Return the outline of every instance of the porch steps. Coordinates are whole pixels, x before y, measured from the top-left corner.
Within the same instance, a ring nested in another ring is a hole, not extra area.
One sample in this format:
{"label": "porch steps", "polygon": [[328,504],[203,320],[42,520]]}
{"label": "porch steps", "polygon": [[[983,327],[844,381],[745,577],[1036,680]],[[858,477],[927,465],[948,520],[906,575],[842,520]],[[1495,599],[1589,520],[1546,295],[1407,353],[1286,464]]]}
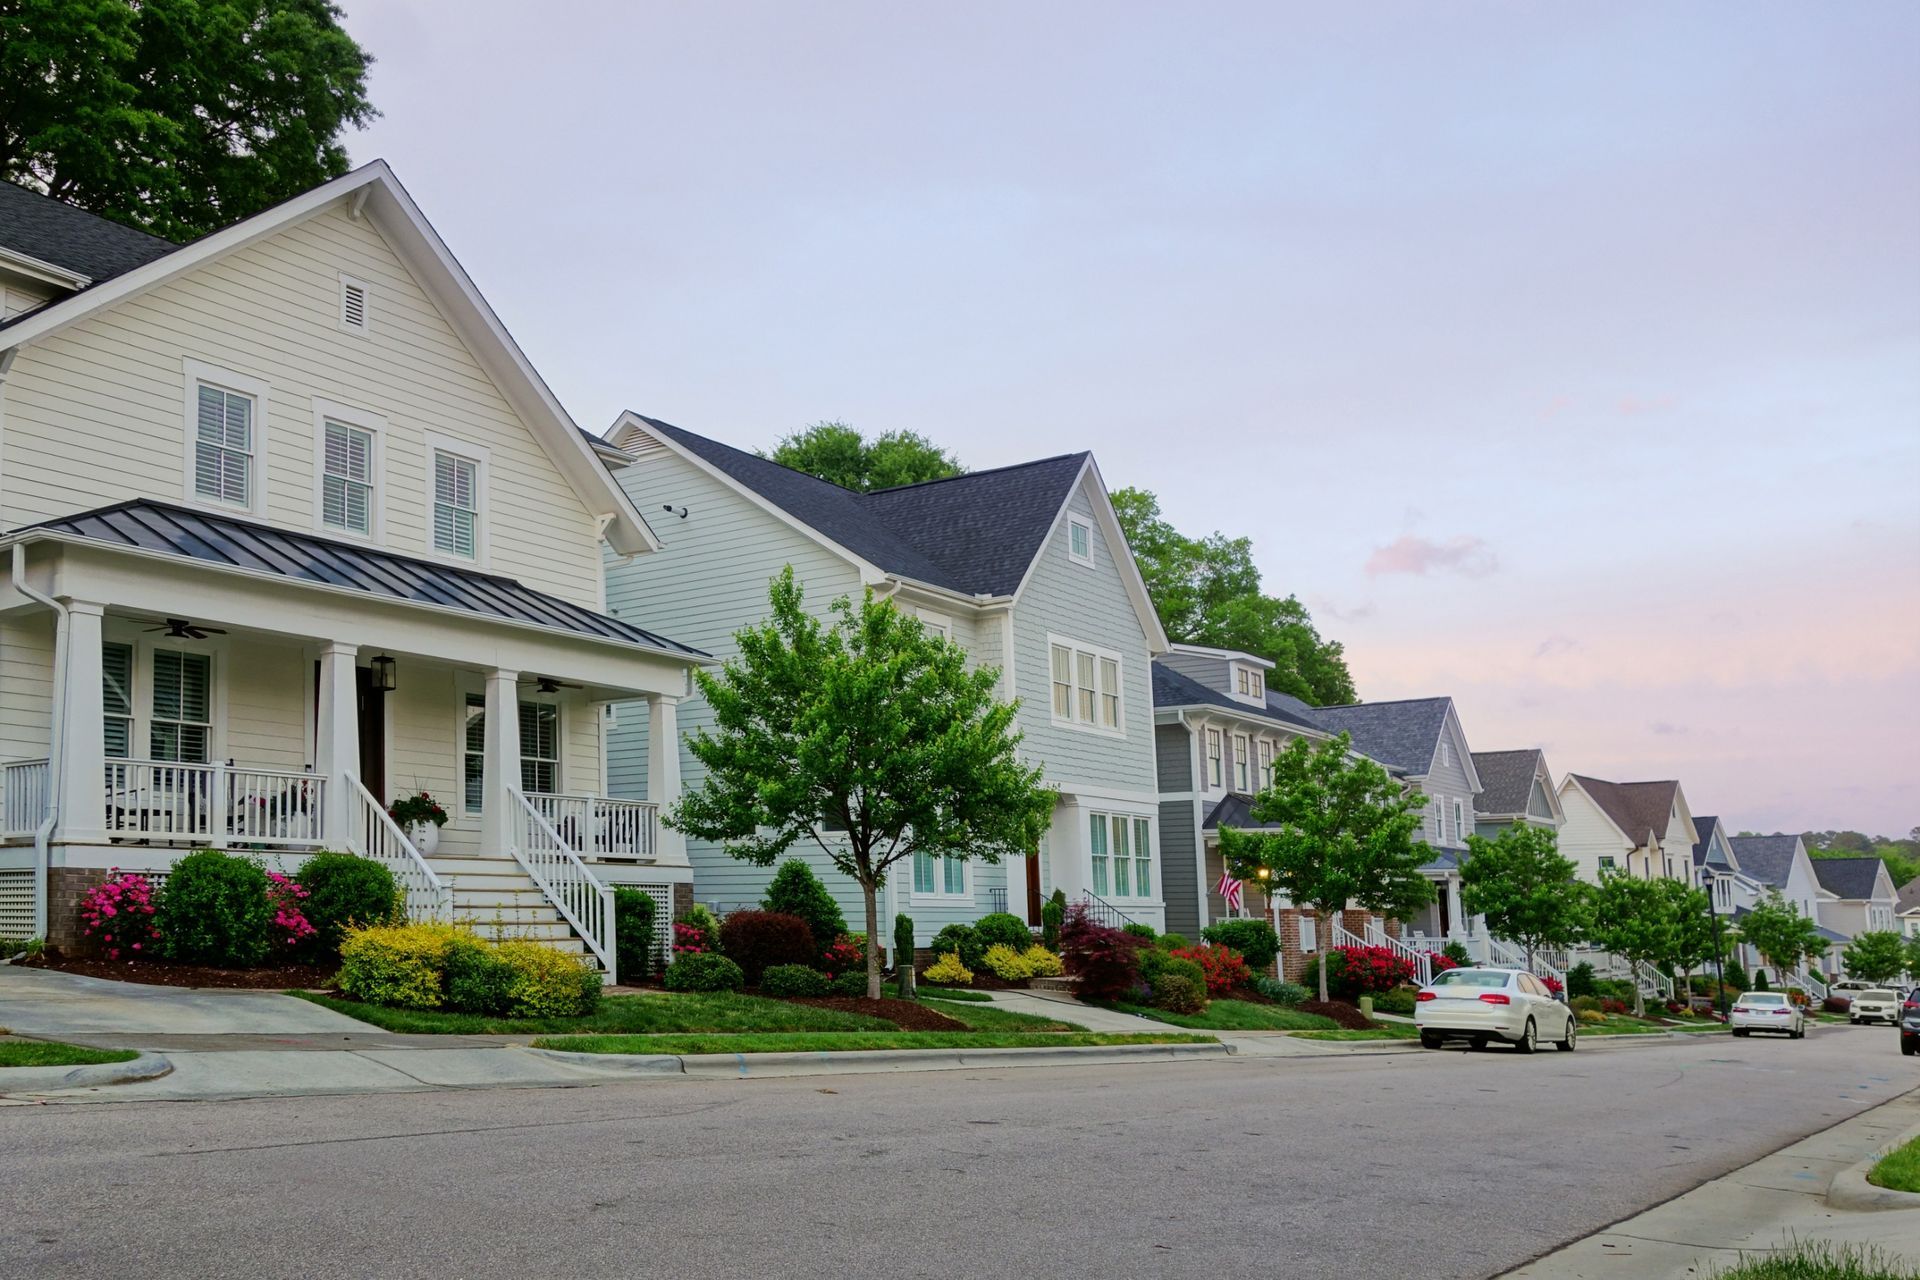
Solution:
{"label": "porch steps", "polygon": [[454,921],[472,928],[479,936],[495,940],[527,939],[569,954],[586,954],[585,945],[519,864],[510,858],[459,856],[432,856],[426,861],[452,888]]}

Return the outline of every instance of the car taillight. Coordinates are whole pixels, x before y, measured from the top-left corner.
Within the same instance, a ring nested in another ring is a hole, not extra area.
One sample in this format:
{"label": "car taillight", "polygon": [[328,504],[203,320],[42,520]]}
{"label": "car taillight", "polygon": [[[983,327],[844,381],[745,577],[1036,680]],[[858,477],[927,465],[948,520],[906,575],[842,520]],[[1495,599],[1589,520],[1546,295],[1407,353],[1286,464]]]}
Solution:
{"label": "car taillight", "polygon": [[1788,1008],[1780,1008],[1773,1011],[1775,1016],[1790,1016],[1792,1011]]}
{"label": "car taillight", "polygon": [[1739,1006],[1737,1005],[1733,1007],[1732,1012],[1737,1013],[1746,1013],[1750,1012],[1749,1008],[1745,1006]]}
{"label": "car taillight", "polygon": [[1419,992],[1416,998],[1417,1002],[1422,1002],[1434,1000],[1438,997],[1435,992],[1423,990]]}
{"label": "car taillight", "polygon": [[1480,1001],[1495,1005],[1508,1005],[1512,1002],[1507,994],[1494,992],[1496,993],[1483,993],[1478,997]]}

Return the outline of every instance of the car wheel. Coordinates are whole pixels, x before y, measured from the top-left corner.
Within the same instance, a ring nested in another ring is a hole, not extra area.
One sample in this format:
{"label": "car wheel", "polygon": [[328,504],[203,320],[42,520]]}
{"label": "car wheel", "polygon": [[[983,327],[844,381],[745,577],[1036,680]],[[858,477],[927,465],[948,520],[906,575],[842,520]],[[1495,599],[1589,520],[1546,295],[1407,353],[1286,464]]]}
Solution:
{"label": "car wheel", "polygon": [[1851,1016],[1849,1020],[1850,1025],[1859,1025],[1860,1019]]}
{"label": "car wheel", "polygon": [[1571,1017],[1567,1021],[1564,1039],[1556,1043],[1556,1048],[1561,1051],[1572,1052],[1576,1049],[1577,1020]]}
{"label": "car wheel", "polygon": [[1920,1051],[1914,1044],[1902,1043],[1901,1048],[1902,1056],[1911,1056]]}
{"label": "car wheel", "polygon": [[1534,1052],[1536,1045],[1536,1030],[1534,1022],[1530,1017],[1525,1024],[1520,1039],[1516,1042],[1515,1049],[1522,1054],[1530,1054]]}
{"label": "car wheel", "polygon": [[1732,1036],[1744,1038],[1749,1035],[1749,1030],[1745,1028],[1736,1028],[1732,1030]]}
{"label": "car wheel", "polygon": [[1419,1039],[1423,1049],[1434,1050],[1441,1049],[1443,1042],[1442,1038],[1438,1033],[1429,1031],[1421,1031]]}
{"label": "car wheel", "polygon": [[1470,1040],[1470,1045],[1473,1050],[1484,1050],[1487,1046],[1489,1042],[1489,1037],[1485,1034],[1474,1034]]}

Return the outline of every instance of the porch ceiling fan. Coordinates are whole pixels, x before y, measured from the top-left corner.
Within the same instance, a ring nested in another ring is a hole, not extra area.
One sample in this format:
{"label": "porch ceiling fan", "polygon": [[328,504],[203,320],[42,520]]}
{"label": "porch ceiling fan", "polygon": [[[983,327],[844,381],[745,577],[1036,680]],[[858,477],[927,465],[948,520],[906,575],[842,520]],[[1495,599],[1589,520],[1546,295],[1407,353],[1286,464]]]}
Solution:
{"label": "porch ceiling fan", "polygon": [[148,618],[134,620],[153,624],[145,629],[149,632],[164,632],[167,638],[186,638],[202,640],[213,634],[227,634],[226,629],[215,627],[195,625],[190,619],[175,618],[157,619]]}
{"label": "porch ceiling fan", "polygon": [[550,677],[539,677],[536,682],[537,691],[543,694],[556,694],[560,688],[577,689],[584,687],[578,684],[563,682]]}

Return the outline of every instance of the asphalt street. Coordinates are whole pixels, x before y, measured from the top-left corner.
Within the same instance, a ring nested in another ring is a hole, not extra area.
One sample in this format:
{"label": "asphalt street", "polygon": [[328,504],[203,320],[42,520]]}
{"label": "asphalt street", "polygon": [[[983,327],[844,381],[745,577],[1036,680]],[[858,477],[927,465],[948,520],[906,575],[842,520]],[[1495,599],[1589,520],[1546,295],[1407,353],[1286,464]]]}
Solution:
{"label": "asphalt street", "polygon": [[208,1103],[20,1106],[0,1109],[0,1277],[660,1276],[701,1277],[1476,1277],[1494,1274],[1920,1085],[1920,1061],[1900,1058],[1888,1029],[1822,1028],[1803,1041],[1715,1038],[1628,1048],[1585,1041],[1579,1053],[1464,1052],[734,1081],[666,1080],[578,1089],[464,1091]]}

